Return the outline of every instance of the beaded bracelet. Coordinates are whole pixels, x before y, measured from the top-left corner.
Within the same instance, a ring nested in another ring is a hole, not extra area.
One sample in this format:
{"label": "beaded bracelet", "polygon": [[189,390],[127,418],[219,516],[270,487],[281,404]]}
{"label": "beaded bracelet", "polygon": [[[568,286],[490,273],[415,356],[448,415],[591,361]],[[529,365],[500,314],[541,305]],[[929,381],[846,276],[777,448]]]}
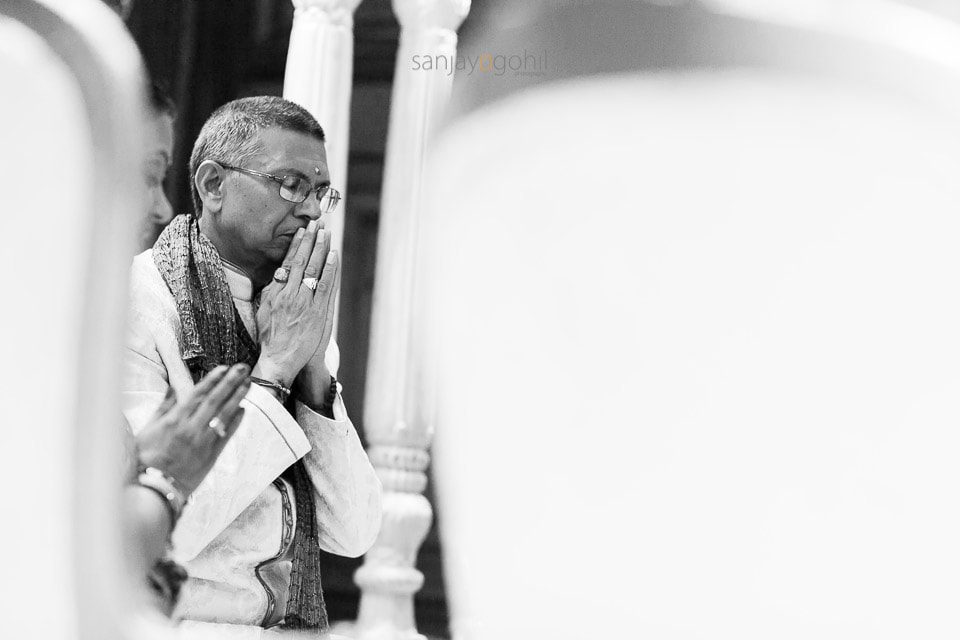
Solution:
{"label": "beaded bracelet", "polygon": [[336,378],[331,375],[331,382],[324,399],[322,410],[331,410],[335,402],[338,391],[338,384]]}

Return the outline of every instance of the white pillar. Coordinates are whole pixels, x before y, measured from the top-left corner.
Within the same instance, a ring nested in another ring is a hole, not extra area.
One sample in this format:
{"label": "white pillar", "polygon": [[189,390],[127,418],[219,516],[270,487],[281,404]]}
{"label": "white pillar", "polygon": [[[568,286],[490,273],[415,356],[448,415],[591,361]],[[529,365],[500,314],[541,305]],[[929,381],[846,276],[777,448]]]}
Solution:
{"label": "white pillar", "polygon": [[432,522],[432,508],[422,492],[426,486],[432,428],[427,419],[430,410],[424,363],[426,346],[421,341],[416,323],[418,303],[416,295],[417,243],[424,157],[428,141],[449,96],[453,75],[442,70],[415,68],[414,56],[445,59],[452,71],[456,54],[456,30],[469,12],[470,0],[394,0],[393,7],[402,28],[395,70],[382,199],[365,402],[365,432],[370,443],[369,455],[384,485],[384,516],[380,536],[354,577],[362,592],[356,637],[366,639],[423,639],[414,626],[413,594],[423,586],[423,574],[414,567],[416,554]]}
{"label": "white pillar", "polygon": [[[333,186],[346,196],[349,141],[349,124],[353,61],[353,14],[361,0],[293,0],[295,12],[288,53],[283,92],[284,97],[308,109],[325,130],[328,164]],[[346,205],[345,199],[327,222],[327,228],[331,230],[333,247],[339,250],[342,245],[344,212]]]}

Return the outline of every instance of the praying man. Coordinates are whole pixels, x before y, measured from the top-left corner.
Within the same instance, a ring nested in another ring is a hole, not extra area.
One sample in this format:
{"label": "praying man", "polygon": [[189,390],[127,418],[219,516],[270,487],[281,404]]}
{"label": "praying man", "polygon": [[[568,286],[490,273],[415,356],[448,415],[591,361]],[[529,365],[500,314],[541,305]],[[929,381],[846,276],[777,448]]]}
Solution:
{"label": "praying man", "polygon": [[334,210],[341,196],[330,182],[322,128],[304,108],[278,97],[254,97],[229,102],[211,115],[196,140],[190,161],[194,213],[174,217],[152,248],[135,257],[131,270],[130,325],[123,382],[124,412],[135,431],[144,426],[171,387],[182,398],[205,373],[220,365],[248,364],[253,382],[242,404],[245,410],[241,424],[205,480],[193,494],[173,533],[173,555],[189,572],[175,615],[184,627],[199,627],[237,639],[261,637],[264,629],[325,631],[328,625],[319,572],[319,550],[352,557],[365,553],[377,538],[381,517],[381,485],[344,407],[335,377],[340,354],[331,338],[341,261],[324,226],[324,216]]}

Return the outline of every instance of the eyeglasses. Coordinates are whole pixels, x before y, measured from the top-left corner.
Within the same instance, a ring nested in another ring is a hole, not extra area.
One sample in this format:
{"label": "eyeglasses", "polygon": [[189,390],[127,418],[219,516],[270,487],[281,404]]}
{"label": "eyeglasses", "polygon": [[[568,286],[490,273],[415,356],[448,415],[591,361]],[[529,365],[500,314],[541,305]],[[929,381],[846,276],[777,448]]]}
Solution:
{"label": "eyeglasses", "polygon": [[341,198],[340,192],[329,186],[321,186],[313,188],[308,180],[302,177],[294,175],[288,175],[280,176],[225,164],[218,162],[223,168],[260,177],[267,178],[279,184],[279,196],[289,202],[298,204],[303,202],[309,197],[311,193],[315,193],[322,212],[327,213],[334,211]]}

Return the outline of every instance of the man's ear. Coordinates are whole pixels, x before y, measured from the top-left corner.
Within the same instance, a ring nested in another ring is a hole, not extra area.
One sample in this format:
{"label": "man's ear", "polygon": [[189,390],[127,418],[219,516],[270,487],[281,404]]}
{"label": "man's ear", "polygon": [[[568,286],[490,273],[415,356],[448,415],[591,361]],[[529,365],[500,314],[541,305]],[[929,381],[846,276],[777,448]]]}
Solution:
{"label": "man's ear", "polygon": [[226,173],[224,169],[217,163],[211,160],[205,160],[198,168],[194,177],[194,182],[205,211],[219,212],[222,206],[223,197],[222,188]]}

